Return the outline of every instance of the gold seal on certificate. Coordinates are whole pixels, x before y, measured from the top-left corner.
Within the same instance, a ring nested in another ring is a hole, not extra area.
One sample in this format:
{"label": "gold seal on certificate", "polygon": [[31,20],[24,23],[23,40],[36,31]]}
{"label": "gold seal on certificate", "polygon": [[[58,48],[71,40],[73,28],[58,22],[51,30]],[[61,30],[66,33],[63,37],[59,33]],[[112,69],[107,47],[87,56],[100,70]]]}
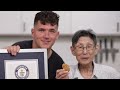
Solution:
{"label": "gold seal on certificate", "polygon": [[29,75],[29,68],[28,70],[27,66],[23,65],[19,65],[15,70],[15,75],[17,79],[27,79]]}
{"label": "gold seal on certificate", "polygon": [[39,78],[38,71],[39,71],[38,68],[38,60],[36,59],[29,60],[25,59],[20,59],[22,60],[5,60],[5,78],[8,79],[38,79]]}

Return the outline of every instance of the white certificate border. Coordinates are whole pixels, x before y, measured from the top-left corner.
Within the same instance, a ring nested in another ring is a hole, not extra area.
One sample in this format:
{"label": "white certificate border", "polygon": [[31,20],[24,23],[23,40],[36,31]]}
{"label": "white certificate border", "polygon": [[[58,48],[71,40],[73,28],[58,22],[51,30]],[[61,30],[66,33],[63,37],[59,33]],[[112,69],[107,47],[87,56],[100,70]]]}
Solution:
{"label": "white certificate border", "polygon": [[[33,52],[44,52],[44,61],[45,75],[45,79],[48,79],[48,64],[47,53],[47,49],[42,49],[44,48],[40,49],[20,49],[19,53],[28,52],[26,53]],[[0,53],[8,53],[7,49],[0,49]]]}

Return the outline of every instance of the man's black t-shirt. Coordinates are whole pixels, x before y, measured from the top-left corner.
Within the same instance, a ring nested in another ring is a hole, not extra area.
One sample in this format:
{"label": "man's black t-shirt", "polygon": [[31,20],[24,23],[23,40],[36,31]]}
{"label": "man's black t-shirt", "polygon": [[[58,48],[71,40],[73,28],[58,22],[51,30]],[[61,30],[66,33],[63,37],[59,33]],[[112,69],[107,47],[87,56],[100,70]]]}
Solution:
{"label": "man's black t-shirt", "polygon": [[[52,54],[48,60],[48,78],[51,79],[55,79],[56,74],[56,70],[61,69],[62,68],[62,64],[65,62],[63,60],[53,49],[52,52],[53,50]],[[12,45],[19,45],[21,49],[28,49],[32,48],[32,40],[27,40],[29,41],[23,41],[17,42],[14,44]]]}

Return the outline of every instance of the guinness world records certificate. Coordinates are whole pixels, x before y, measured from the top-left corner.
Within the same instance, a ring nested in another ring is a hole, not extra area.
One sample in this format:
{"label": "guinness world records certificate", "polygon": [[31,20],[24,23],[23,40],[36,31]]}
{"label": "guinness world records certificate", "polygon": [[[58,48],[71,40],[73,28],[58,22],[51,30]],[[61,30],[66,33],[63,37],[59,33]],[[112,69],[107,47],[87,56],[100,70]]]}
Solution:
{"label": "guinness world records certificate", "polygon": [[47,50],[45,49],[20,49],[19,53],[15,56],[12,56],[12,55],[8,53],[6,49],[0,49],[0,79],[48,79],[48,65],[47,54]]}

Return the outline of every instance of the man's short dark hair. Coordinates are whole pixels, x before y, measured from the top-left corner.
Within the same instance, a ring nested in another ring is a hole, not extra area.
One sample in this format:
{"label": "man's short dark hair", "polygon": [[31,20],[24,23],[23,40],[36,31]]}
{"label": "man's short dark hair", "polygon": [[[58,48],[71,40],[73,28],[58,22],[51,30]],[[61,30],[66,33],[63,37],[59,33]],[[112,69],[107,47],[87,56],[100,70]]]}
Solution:
{"label": "man's short dark hair", "polygon": [[40,11],[42,12],[38,12],[35,16],[34,21],[34,26],[39,20],[42,24],[46,25],[44,24],[51,24],[53,26],[54,25],[58,25],[59,23],[59,15],[56,13],[52,11]]}
{"label": "man's short dark hair", "polygon": [[92,29],[87,29],[89,30],[79,30],[73,35],[72,40],[72,46],[73,46],[78,42],[79,38],[83,36],[88,37],[90,37],[93,41],[95,46],[97,43],[97,37],[95,33]]}

